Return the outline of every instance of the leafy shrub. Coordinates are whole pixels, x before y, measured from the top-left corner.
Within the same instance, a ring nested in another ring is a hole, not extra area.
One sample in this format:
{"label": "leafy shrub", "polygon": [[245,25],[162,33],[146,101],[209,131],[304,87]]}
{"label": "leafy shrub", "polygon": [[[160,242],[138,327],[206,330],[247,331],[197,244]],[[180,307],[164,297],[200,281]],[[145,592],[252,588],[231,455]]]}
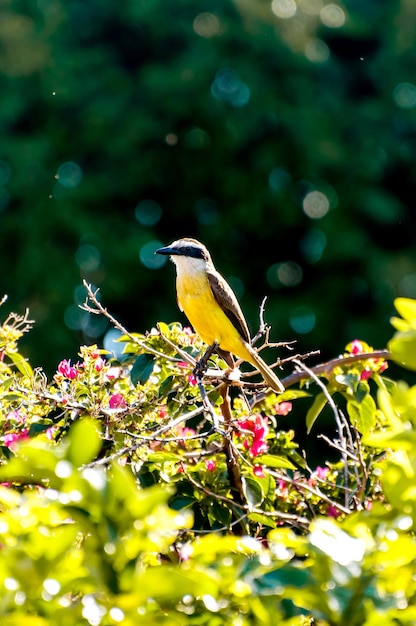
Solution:
{"label": "leafy shrub", "polygon": [[[416,459],[414,407],[416,388],[386,378],[386,362],[390,358],[414,368],[413,342],[416,331],[416,302],[400,299],[395,303],[402,318],[392,320],[397,330],[387,351],[374,351],[362,341],[353,341],[341,357],[309,369],[301,357],[288,357],[283,366],[294,370],[284,378],[286,390],[281,396],[266,394],[246,371],[239,382],[229,380],[221,359],[212,356],[204,376],[194,370],[195,359],[204,348],[196,335],[177,324],[161,324],[145,336],[123,332],[124,356],[118,360],[95,346],[81,346],[78,362],[62,361],[50,381],[39,367],[34,369],[19,353],[19,340],[32,326],[28,316],[9,315],[0,328],[0,399],[1,421],[0,552],[1,620],[6,625],[126,624],[265,625],[409,625],[415,623],[416,499],[415,489]],[[298,398],[310,398],[310,409],[305,417],[309,429],[318,428],[320,413],[326,403],[332,412],[338,436],[327,442],[340,458],[312,469],[292,430],[285,425]],[[89,311],[108,315],[90,290]]]}

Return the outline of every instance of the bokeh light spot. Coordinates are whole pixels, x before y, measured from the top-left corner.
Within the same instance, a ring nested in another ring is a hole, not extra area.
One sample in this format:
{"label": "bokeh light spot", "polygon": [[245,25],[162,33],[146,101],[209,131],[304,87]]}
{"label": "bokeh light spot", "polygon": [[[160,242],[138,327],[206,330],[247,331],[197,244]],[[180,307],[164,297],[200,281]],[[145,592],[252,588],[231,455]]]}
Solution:
{"label": "bokeh light spot", "polygon": [[109,612],[109,617],[116,622],[122,622],[124,619],[125,615],[123,611],[119,608],[117,607],[112,607]]}
{"label": "bokeh light spot", "polygon": [[81,167],[76,163],[72,162],[66,162],[61,164],[57,172],[56,177],[59,182],[63,187],[68,188],[73,188],[77,186],[82,180],[83,174]]}
{"label": "bokeh light spot", "polygon": [[10,591],[16,591],[19,587],[19,582],[15,579],[10,577],[6,577],[3,583],[5,588]]}
{"label": "bokeh light spot", "polygon": [[306,261],[312,264],[318,262],[321,258],[327,243],[326,235],[319,229],[310,229],[300,241],[300,249]]}
{"label": "bokeh light spot", "polygon": [[315,63],[323,63],[329,59],[330,55],[330,49],[324,41],[320,39],[312,39],[307,42],[305,49],[305,55],[308,60]]}
{"label": "bokeh light spot", "polygon": [[301,334],[306,334],[312,331],[316,323],[316,316],[313,310],[309,307],[305,306],[301,306],[294,309],[291,314],[289,319],[289,323],[291,327],[296,333]]}
{"label": "bokeh light spot", "polygon": [[67,327],[72,330],[80,330],[82,327],[83,320],[87,313],[83,311],[76,305],[71,305],[65,310],[64,317],[64,321]]}
{"label": "bokeh light spot", "polygon": [[277,17],[281,18],[286,19],[290,18],[294,16],[297,10],[297,6],[295,0],[273,0],[271,6],[273,12]]}
{"label": "bokeh light spot", "polygon": [[299,285],[303,277],[303,273],[302,269],[298,263],[291,261],[273,264],[267,271],[267,279],[269,283],[273,288],[277,288],[281,286],[292,287]]}
{"label": "bokeh light spot", "polygon": [[74,300],[76,304],[83,304],[85,301],[87,297],[87,291],[84,285],[78,285],[74,290]]}
{"label": "bokeh light spot", "polygon": [[135,217],[137,221],[141,224],[145,226],[152,226],[156,225],[159,221],[162,215],[162,209],[158,203],[150,199],[146,199],[138,203],[135,209]]}
{"label": "bokeh light spot", "polygon": [[286,169],[278,166],[272,169],[269,175],[268,182],[271,189],[276,192],[279,193],[283,192],[290,184],[292,179],[290,175]]}
{"label": "bokeh light spot", "polygon": [[177,144],[178,142],[178,136],[174,133],[168,133],[165,137],[165,141],[169,146],[173,146]]}
{"label": "bokeh light spot", "polygon": [[209,134],[205,131],[197,127],[190,130],[186,135],[185,140],[187,147],[194,149],[200,149],[210,146],[211,142]]}
{"label": "bokeh light spot", "polygon": [[329,212],[330,204],[328,198],[325,194],[320,191],[315,190],[308,193],[305,197],[303,201],[303,210],[307,216],[313,219],[319,219],[325,216]]}
{"label": "bokeh light spot", "polygon": [[220,22],[217,16],[214,14],[206,12],[201,13],[194,19],[193,24],[194,31],[201,37],[210,38],[215,36],[219,34],[220,28]]}
{"label": "bokeh light spot", "polygon": [[344,25],[346,17],[345,13],[341,7],[335,4],[328,4],[321,9],[320,14],[320,18],[323,24],[328,27],[333,28],[338,28]]}
{"label": "bokeh light spot", "polygon": [[405,82],[397,85],[393,92],[393,97],[395,104],[401,108],[408,109],[412,108],[416,106],[416,87],[413,83]]}
{"label": "bokeh light spot", "polygon": [[168,257],[161,255],[156,255],[155,251],[164,245],[161,242],[156,240],[151,240],[153,241],[148,242],[141,247],[139,251],[139,257],[144,266],[150,269],[157,269],[163,266],[166,262]]}
{"label": "bokeh light spot", "polygon": [[228,103],[236,107],[242,107],[249,101],[250,95],[250,91],[247,85],[241,81],[239,74],[233,68],[223,68],[218,71],[211,86],[211,92],[215,99]]}
{"label": "bokeh light spot", "polygon": [[108,326],[108,322],[107,318],[88,313],[82,318],[81,323],[81,329],[86,337],[91,339],[95,339],[103,335],[105,331]]}
{"label": "bokeh light spot", "polygon": [[398,292],[404,297],[416,299],[416,273],[412,273],[404,276],[400,279],[398,287],[399,287]]}
{"label": "bokeh light spot", "polygon": [[84,272],[91,272],[95,271],[100,267],[101,259],[101,255],[99,251],[95,246],[88,244],[81,244],[75,254],[75,258],[76,262],[80,268]]}
{"label": "bokeh light spot", "polygon": [[123,352],[126,342],[121,342],[117,340],[124,334],[119,330],[115,328],[110,328],[106,333],[103,339],[103,345],[104,349],[111,353],[114,357],[118,359],[122,358]]}
{"label": "bokeh light spot", "polygon": [[214,201],[208,198],[202,198],[197,200],[195,204],[196,210],[196,215],[199,223],[207,226],[212,225],[218,221],[219,217],[219,213]]}

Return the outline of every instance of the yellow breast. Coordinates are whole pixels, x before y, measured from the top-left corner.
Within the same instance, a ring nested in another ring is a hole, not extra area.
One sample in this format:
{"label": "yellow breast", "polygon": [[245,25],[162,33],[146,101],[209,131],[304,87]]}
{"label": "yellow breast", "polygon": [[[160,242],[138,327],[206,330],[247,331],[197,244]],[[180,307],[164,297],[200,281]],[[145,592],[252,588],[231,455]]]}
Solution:
{"label": "yellow breast", "polygon": [[247,360],[247,351],[239,333],[215,299],[205,274],[200,272],[193,274],[177,275],[177,296],[179,305],[202,340],[210,346],[216,341],[222,349],[230,352],[238,357]]}

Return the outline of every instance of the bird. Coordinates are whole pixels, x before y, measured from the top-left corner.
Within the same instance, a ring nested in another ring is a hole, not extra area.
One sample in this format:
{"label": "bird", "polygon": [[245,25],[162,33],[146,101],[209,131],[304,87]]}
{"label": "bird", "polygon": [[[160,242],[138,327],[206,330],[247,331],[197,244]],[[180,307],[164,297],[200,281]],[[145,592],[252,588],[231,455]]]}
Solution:
{"label": "bird", "polygon": [[157,254],[169,256],[176,266],[176,286],[178,307],[186,316],[196,332],[204,342],[214,348],[232,370],[235,366],[232,354],[257,368],[267,386],[277,393],[283,393],[284,386],[272,369],[268,366],[252,346],[248,326],[238,301],[230,285],[215,268],[209,252],[205,245],[193,238],[184,238],[174,241],[169,245],[155,250]]}

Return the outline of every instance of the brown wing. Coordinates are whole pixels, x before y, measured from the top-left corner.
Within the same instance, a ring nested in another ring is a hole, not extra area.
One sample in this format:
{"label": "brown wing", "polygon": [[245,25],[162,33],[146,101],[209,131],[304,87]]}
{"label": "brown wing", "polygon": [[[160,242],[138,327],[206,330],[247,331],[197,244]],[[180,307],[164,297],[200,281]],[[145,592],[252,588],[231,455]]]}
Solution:
{"label": "brown wing", "polygon": [[207,275],[209,284],[215,299],[223,310],[234,326],[238,331],[244,340],[250,343],[250,336],[247,324],[239,304],[235,295],[231,288],[222,276],[217,272],[208,270]]}

